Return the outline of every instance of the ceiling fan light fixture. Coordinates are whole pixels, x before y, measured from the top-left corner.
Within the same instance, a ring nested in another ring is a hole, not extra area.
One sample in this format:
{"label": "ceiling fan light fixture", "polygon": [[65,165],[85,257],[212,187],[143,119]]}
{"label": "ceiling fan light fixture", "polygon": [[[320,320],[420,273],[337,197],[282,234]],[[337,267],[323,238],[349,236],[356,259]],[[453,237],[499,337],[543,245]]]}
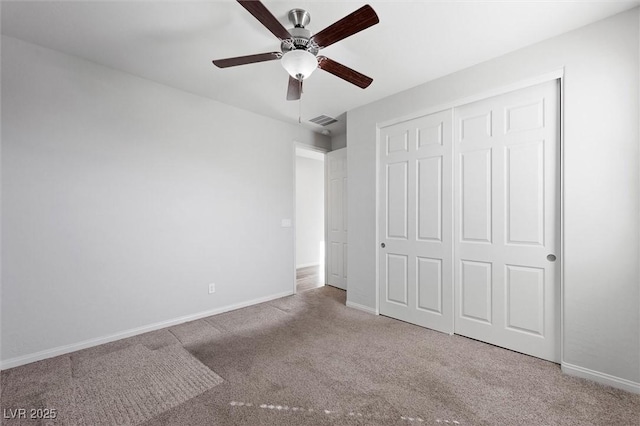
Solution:
{"label": "ceiling fan light fixture", "polygon": [[308,78],[317,67],[318,65],[315,55],[305,50],[297,49],[284,53],[281,59],[282,65],[289,75],[296,79],[301,80]]}

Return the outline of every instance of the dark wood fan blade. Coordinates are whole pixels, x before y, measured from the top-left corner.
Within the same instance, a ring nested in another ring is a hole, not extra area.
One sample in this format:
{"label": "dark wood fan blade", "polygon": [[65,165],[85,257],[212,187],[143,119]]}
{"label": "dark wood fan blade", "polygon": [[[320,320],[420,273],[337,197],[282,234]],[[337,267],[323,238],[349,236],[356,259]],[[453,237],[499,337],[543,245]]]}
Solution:
{"label": "dark wood fan blade", "polygon": [[372,83],[373,79],[352,69],[324,56],[318,56],[318,67],[323,70],[328,72],[353,84],[364,89]]}
{"label": "dark wood fan blade", "polygon": [[254,63],[273,60],[279,59],[281,56],[281,52],[269,52],[271,53],[266,53],[237,57],[223,59],[213,60],[213,64],[220,68],[224,68]]}
{"label": "dark wood fan blade", "polygon": [[302,90],[302,81],[289,76],[289,79],[287,95],[287,100],[299,100],[301,96]]}
{"label": "dark wood fan blade", "polygon": [[272,33],[281,40],[292,38],[291,36],[284,26],[274,16],[260,1],[254,0],[245,1],[237,0],[241,5],[259,21]]}
{"label": "dark wood fan blade", "polygon": [[313,36],[312,39],[320,48],[324,48],[334,43],[352,35],[378,23],[379,19],[377,15],[371,6],[366,5],[331,25]]}

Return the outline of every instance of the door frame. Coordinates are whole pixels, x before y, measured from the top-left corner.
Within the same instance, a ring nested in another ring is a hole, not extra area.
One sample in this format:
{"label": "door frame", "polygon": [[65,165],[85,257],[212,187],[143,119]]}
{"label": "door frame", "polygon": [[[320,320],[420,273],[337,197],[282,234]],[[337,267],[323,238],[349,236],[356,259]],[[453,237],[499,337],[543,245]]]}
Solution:
{"label": "door frame", "polygon": [[[565,71],[563,66],[562,68],[534,77],[488,90],[474,95],[410,113],[396,118],[376,123],[376,163],[375,168],[376,174],[375,239],[376,243],[375,254],[375,314],[380,315],[380,279],[379,275],[380,267],[380,244],[379,226],[381,217],[379,204],[381,184],[380,179],[380,159],[381,129],[399,123],[446,110],[451,110],[464,105],[501,95],[558,79],[559,87],[559,127],[558,131],[559,139],[559,190],[560,202],[559,209],[560,221],[558,230],[560,243],[559,251],[560,255],[559,263],[560,297],[559,303],[560,313],[559,321],[560,345],[560,364],[564,363],[564,281],[564,172],[564,87]],[[451,303],[455,303],[455,294]],[[450,192],[454,189],[452,185]]]}
{"label": "door frame", "polygon": [[293,267],[292,294],[297,294],[297,223],[296,192],[297,166],[296,161],[297,153],[297,149],[302,149],[322,154],[324,157],[324,165],[323,169],[324,173],[323,179],[324,185],[324,224],[323,222],[325,243],[324,252],[324,270],[325,282],[327,275],[327,242],[328,232],[327,203],[326,168],[326,154],[331,151],[322,148],[310,145],[294,140],[292,144],[292,165],[293,173],[292,177],[293,187],[292,191],[293,193],[292,236],[293,256]]}

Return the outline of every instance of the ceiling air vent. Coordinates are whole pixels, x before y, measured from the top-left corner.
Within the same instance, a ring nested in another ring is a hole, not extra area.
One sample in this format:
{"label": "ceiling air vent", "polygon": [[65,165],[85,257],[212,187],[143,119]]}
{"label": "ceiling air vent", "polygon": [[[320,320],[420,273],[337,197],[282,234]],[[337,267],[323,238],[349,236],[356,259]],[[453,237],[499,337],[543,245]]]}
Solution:
{"label": "ceiling air vent", "polygon": [[326,115],[321,115],[319,116],[314,118],[309,120],[309,121],[322,126],[326,126],[333,123],[339,121],[334,118]]}

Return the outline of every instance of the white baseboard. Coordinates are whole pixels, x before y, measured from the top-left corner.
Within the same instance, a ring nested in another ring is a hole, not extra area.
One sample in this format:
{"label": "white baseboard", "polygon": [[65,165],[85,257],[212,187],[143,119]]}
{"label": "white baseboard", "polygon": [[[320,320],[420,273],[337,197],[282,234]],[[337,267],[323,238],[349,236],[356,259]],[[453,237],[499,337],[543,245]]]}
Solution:
{"label": "white baseboard", "polygon": [[304,263],[306,264],[302,264],[296,265],[296,269],[297,269],[314,266],[320,266],[320,263]]}
{"label": "white baseboard", "polygon": [[369,313],[374,315],[378,315],[379,314],[376,309],[371,308],[367,306],[359,304],[350,301],[346,301],[346,306],[352,308]]}
{"label": "white baseboard", "polygon": [[80,350],[145,333],[191,321],[218,314],[238,309],[292,295],[293,291],[280,293],[239,303],[176,318],[104,336],[54,348],[6,360],[0,361],[0,370],[4,370],[15,367]]}
{"label": "white baseboard", "polygon": [[630,392],[640,394],[640,383],[607,374],[582,367],[566,363],[562,363],[561,368],[564,373],[574,376],[587,379],[593,381]]}

